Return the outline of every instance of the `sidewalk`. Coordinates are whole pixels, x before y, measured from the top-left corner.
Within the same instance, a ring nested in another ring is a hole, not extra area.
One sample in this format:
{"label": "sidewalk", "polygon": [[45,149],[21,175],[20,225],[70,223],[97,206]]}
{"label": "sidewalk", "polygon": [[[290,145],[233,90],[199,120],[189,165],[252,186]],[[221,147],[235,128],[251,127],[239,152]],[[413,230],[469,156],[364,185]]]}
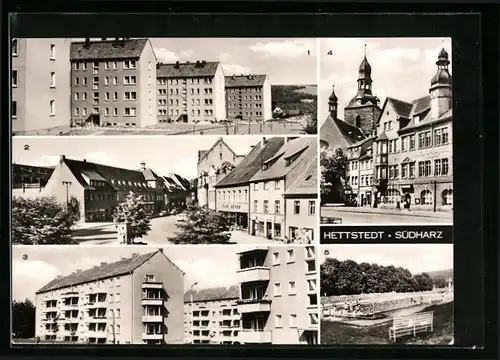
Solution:
{"label": "sidewalk", "polygon": [[107,227],[114,226],[114,222],[91,222],[89,223],[82,222],[75,224],[75,225],[72,230],[75,231],[82,230],[86,230],[103,228]]}
{"label": "sidewalk", "polygon": [[412,210],[402,209],[401,210],[382,208],[358,207],[350,207],[334,205],[324,205],[321,209],[321,216],[328,216],[328,212],[339,212],[354,213],[377,214],[383,215],[387,214],[416,217],[439,218],[446,219],[453,219],[453,211],[436,211],[436,212],[425,210],[418,210],[410,209]]}

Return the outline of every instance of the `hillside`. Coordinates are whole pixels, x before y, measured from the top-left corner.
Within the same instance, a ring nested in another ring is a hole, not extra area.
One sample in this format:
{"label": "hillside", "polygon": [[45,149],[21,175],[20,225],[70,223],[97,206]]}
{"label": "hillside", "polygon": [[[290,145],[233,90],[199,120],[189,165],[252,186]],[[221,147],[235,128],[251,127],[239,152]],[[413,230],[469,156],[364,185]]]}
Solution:
{"label": "hillside", "polygon": [[272,108],[279,107],[286,112],[292,110],[298,110],[305,114],[311,114],[316,117],[317,107],[317,87],[314,85],[272,85],[271,88],[272,104]]}

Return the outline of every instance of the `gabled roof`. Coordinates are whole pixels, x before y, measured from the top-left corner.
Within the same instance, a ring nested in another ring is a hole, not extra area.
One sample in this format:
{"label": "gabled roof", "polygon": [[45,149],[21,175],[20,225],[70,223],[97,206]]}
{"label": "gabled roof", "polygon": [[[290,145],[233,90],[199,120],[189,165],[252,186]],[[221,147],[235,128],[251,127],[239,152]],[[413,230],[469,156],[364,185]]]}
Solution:
{"label": "gabled roof", "polygon": [[217,184],[216,187],[223,186],[228,186],[246,183],[260,170],[262,163],[266,161],[276,154],[276,153],[284,144],[284,139],[281,137],[268,138],[263,148],[261,142],[257,143],[246,157],[240,162],[238,166],[234,169]]}
{"label": "gabled roof", "polygon": [[73,42],[70,46],[70,61],[85,60],[106,60],[139,58],[141,55],[145,46],[149,40],[147,39],[125,39],[118,41],[114,40],[94,41],[90,41],[87,47],[85,42]]}
{"label": "gabled roof", "polygon": [[36,292],[37,294],[40,293],[54,290],[107,278],[131,273],[161,250],[141,255],[137,255],[129,258],[120,260],[112,263],[106,264],[105,263],[80,272],[76,272],[66,276],[55,278]]}
{"label": "gabled roof", "polygon": [[13,163],[12,166],[12,171],[14,176],[41,176],[50,177],[50,176],[54,170],[54,167],[45,167],[17,164]]}
{"label": "gabled roof", "polygon": [[209,150],[199,150],[198,153],[199,158],[198,159],[198,163],[200,163],[216,146],[221,143],[225,145],[236,157],[237,155],[227,144],[221,136],[212,146]]}
{"label": "gabled roof", "polygon": [[[265,162],[269,167],[265,170],[260,169],[250,180],[250,182],[262,181],[269,179],[275,179],[284,177],[293,169],[301,163],[307,158],[311,159],[310,154],[317,154],[317,141],[315,138],[307,137],[299,137],[285,143],[276,153],[277,154]],[[286,165],[286,159],[288,159],[297,156],[299,157],[289,166]]]}
{"label": "gabled roof", "polygon": [[226,300],[239,299],[239,285],[232,285],[234,286],[227,287],[205,288],[207,289],[193,290],[194,291],[188,290],[184,295],[184,302],[187,303],[191,302],[191,293],[193,296],[193,302],[200,302],[217,301]]}
{"label": "gabled roof", "polygon": [[230,76],[225,76],[225,88],[238,87],[246,87],[263,86],[264,83],[268,75],[241,75],[237,76],[234,75]]}
{"label": "gabled roof", "polygon": [[316,156],[309,164],[306,169],[289,187],[286,191],[286,195],[306,194],[313,195],[317,195],[318,189],[318,157]]}
{"label": "gabled roof", "polygon": [[159,63],[156,72],[158,77],[176,78],[197,77],[213,77],[215,74],[220,63],[218,62],[205,62],[202,61],[198,62],[170,63]]}
{"label": "gabled roof", "polygon": [[412,102],[413,106],[412,108],[411,115],[412,116],[418,115],[425,111],[430,110],[430,96],[425,96],[417,99]]}
{"label": "gabled roof", "polygon": [[401,117],[405,118],[409,119],[413,107],[413,103],[409,103],[404,101],[389,97],[387,97],[383,107],[384,108],[389,101],[400,118]]}
{"label": "gabled roof", "polygon": [[322,125],[320,131],[320,139],[328,144],[329,148],[335,149],[336,148],[345,148],[365,138],[365,136],[362,131],[358,128],[347,123],[339,119],[334,119],[329,115]]}
{"label": "gabled roof", "polygon": [[141,170],[141,171],[146,181],[154,181],[158,179],[159,177],[157,174],[150,169],[149,168],[145,168],[147,169]]}

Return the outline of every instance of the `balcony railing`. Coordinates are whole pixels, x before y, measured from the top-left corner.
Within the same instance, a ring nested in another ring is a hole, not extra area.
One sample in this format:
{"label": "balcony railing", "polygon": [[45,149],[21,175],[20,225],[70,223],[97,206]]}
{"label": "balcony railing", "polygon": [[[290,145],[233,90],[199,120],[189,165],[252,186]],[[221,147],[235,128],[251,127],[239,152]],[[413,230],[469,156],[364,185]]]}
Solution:
{"label": "balcony railing", "polygon": [[142,284],[142,289],[163,289],[163,284],[162,282],[150,281],[144,281]]}
{"label": "balcony railing", "polygon": [[144,298],[141,300],[141,304],[144,306],[163,306],[164,302],[164,299],[162,298]]}
{"label": "balcony railing", "polygon": [[238,304],[238,309],[240,313],[266,312],[269,312],[271,309],[271,300],[267,299],[242,299],[237,302]]}
{"label": "balcony railing", "polygon": [[238,282],[243,283],[257,281],[269,281],[270,277],[270,271],[269,267],[261,266],[253,267],[239,269],[237,272]]}
{"label": "balcony railing", "polygon": [[243,343],[271,343],[272,341],[272,336],[271,331],[267,331],[254,329],[243,329],[238,332],[238,337],[240,342]]}
{"label": "balcony railing", "polygon": [[142,335],[142,339],[145,340],[163,340],[164,336],[164,334],[160,333],[143,333]]}
{"label": "balcony railing", "polygon": [[161,315],[146,315],[142,316],[142,322],[145,323],[158,323],[158,322],[162,323],[164,319],[165,318]]}

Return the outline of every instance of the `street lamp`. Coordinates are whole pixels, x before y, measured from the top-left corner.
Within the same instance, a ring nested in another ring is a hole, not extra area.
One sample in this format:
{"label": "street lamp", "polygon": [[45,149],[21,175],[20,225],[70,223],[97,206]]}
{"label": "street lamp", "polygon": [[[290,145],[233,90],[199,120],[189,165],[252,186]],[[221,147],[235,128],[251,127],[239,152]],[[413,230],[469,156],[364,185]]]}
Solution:
{"label": "street lamp", "polygon": [[190,295],[191,321],[191,334],[192,332],[191,339],[191,343],[194,343],[194,335],[193,330],[194,324],[193,307],[194,299],[193,292],[193,288],[199,283],[197,282],[196,282],[192,284],[190,288]]}
{"label": "street lamp", "polygon": [[66,200],[67,200],[66,202],[68,206],[69,203],[69,186],[73,183],[70,181],[62,181],[62,184],[66,186]]}

